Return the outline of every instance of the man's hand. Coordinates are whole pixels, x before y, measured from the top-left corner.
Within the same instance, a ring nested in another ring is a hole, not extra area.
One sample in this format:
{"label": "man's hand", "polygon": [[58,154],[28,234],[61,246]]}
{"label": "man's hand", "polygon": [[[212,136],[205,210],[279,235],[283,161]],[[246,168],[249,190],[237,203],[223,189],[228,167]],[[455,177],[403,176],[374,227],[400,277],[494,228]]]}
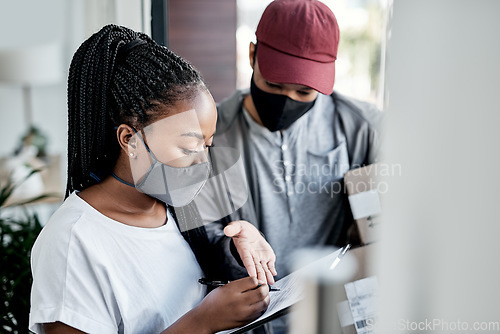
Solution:
{"label": "man's hand", "polygon": [[258,280],[262,282],[268,282],[268,284],[274,284],[274,280],[273,276],[277,275],[275,264],[276,257],[271,247],[257,229],[257,228],[248,222],[240,220],[232,222],[225,227],[224,230],[225,235],[232,238],[241,259],[248,272],[249,276],[257,277]]}

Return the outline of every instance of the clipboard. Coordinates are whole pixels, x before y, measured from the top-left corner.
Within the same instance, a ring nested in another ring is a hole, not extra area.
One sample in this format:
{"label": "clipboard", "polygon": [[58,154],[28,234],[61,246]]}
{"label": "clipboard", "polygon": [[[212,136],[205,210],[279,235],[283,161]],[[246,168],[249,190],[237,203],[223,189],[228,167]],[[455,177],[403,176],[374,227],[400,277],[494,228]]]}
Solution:
{"label": "clipboard", "polygon": [[273,286],[280,289],[280,291],[270,292],[271,301],[266,311],[263,315],[247,325],[229,330],[220,332],[217,334],[237,334],[244,333],[250,330],[258,327],[270,321],[280,317],[290,312],[292,307],[298,302],[303,299],[303,293],[301,275],[309,271],[312,267],[316,268],[320,267],[321,270],[330,271],[335,269],[330,269],[332,263],[340,261],[343,255],[349,249],[349,245],[333,252],[328,255],[321,258],[284,277],[276,282]]}
{"label": "clipboard", "polygon": [[[250,330],[254,329],[263,325],[268,322],[278,318],[284,315],[289,313],[291,310],[291,306],[289,306],[266,318],[261,320],[255,321],[238,329],[228,332],[228,334],[240,334],[245,333]],[[221,333],[225,333],[227,332],[223,332]]]}

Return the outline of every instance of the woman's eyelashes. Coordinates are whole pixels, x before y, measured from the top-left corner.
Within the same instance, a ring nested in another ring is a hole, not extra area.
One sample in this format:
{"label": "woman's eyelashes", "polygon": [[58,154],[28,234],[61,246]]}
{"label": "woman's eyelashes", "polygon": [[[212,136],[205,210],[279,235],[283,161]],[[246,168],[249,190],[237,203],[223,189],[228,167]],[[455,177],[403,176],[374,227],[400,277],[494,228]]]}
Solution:
{"label": "woman's eyelashes", "polygon": [[186,155],[190,155],[199,153],[199,151],[195,150],[185,149],[187,148],[181,148],[181,151]]}
{"label": "woman's eyelashes", "polygon": [[202,150],[194,150],[185,148],[181,148],[181,151],[186,155],[191,155],[200,153],[201,151],[215,146],[214,145],[213,143],[210,144],[204,144]]}

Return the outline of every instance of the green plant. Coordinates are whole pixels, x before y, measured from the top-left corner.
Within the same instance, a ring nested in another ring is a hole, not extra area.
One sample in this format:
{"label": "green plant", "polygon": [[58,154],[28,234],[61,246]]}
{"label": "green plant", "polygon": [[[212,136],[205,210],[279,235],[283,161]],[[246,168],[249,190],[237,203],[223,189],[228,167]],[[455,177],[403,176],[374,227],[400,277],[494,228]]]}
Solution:
{"label": "green plant", "polygon": [[[28,329],[30,302],[30,293],[32,281],[30,262],[30,253],[34,242],[42,228],[36,213],[30,213],[22,206],[53,195],[48,194],[35,197],[28,200],[7,205],[6,204],[16,187],[9,179],[4,186],[0,186],[0,277],[1,281],[0,312],[0,333],[26,333]],[[10,217],[5,209],[14,207],[21,208],[23,215]],[[23,181],[39,171],[34,169]]]}

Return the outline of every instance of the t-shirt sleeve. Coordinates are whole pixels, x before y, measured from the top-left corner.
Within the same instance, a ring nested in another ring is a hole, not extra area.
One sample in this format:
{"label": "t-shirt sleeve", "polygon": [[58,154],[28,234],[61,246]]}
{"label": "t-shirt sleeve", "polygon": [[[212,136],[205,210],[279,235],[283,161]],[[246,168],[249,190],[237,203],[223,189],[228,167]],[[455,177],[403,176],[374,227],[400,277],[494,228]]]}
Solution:
{"label": "t-shirt sleeve", "polygon": [[85,332],[90,333],[117,333],[120,320],[119,314],[105,270],[95,260],[87,245],[81,239],[86,237],[78,233],[79,217],[70,217],[56,213],[43,229],[36,241],[32,251],[31,262],[33,277],[29,329],[36,333],[44,333],[43,324],[58,321]]}

